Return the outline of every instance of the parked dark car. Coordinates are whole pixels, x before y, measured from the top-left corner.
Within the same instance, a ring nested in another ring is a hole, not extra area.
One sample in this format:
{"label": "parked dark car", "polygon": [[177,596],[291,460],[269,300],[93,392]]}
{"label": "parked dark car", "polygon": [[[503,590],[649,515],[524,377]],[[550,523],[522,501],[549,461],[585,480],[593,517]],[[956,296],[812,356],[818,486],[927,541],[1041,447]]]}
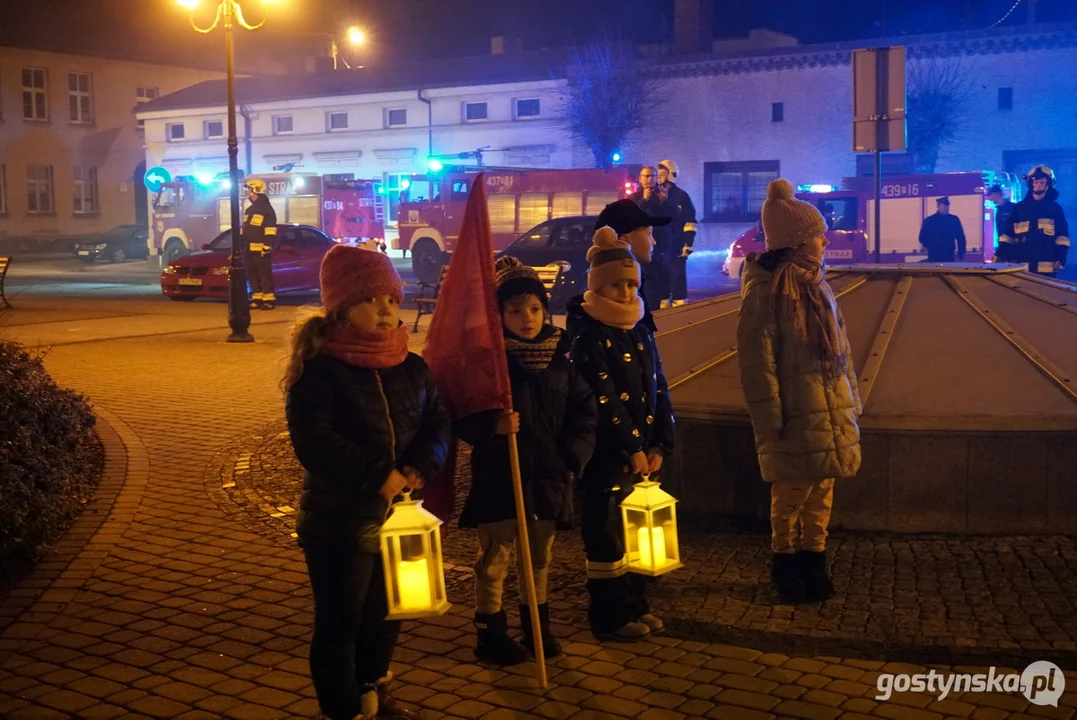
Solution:
{"label": "parked dark car", "polygon": [[75,252],[77,258],[85,263],[93,263],[99,259],[114,263],[122,263],[129,259],[148,259],[147,228],[136,225],[121,225],[113,228],[93,240],[79,243]]}
{"label": "parked dark car", "polygon": [[586,290],[586,278],[589,267],[585,256],[591,244],[597,216],[568,216],[547,221],[533,228],[521,236],[500,254],[514,257],[527,265],[535,267],[557,264],[563,265],[561,277],[551,296],[551,312],[562,313],[568,300]]}

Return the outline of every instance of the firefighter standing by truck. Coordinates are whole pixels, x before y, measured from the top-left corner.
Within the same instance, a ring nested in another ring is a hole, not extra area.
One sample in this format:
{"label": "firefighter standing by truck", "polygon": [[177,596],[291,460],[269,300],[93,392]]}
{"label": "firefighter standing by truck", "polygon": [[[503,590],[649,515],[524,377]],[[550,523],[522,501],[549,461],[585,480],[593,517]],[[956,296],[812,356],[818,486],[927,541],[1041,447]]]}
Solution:
{"label": "firefighter standing by truck", "polygon": [[1065,266],[1070,243],[1068,225],[1063,209],[1057,202],[1059,194],[1055,186],[1054,172],[1049,168],[1038,164],[1025,176],[1030,193],[1014,206],[1005,224],[1004,233],[1000,234],[997,258],[999,262],[1027,263],[1031,272],[1052,277]]}
{"label": "firefighter standing by truck", "polygon": [[245,253],[246,267],[251,289],[251,297],[250,308],[255,309],[271,310],[275,308],[275,291],[272,270],[272,254],[277,232],[277,220],[275,212],[266,194],[266,183],[259,179],[250,179],[245,184],[251,204],[246,210],[241,231]]}
{"label": "firefighter standing by truck", "polygon": [[671,226],[673,240],[668,265],[673,307],[685,304],[687,297],[687,283],[686,270],[687,260],[693,251],[693,246],[697,230],[695,209],[689,195],[675,183],[679,173],[677,164],[672,160],[667,159],[660,162],[658,166],[658,183],[667,193],[669,201],[675,212],[674,220]]}

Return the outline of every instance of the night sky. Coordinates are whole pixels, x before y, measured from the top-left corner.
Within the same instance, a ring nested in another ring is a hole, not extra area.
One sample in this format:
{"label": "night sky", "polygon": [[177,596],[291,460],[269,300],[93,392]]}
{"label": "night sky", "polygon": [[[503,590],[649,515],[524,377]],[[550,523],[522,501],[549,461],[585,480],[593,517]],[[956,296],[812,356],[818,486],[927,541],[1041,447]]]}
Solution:
{"label": "night sky", "polygon": [[[351,24],[362,24],[371,33],[370,61],[396,62],[488,53],[491,35],[509,35],[522,38],[527,49],[566,45],[599,32],[630,37],[641,43],[661,42],[672,28],[673,0],[275,0],[266,31],[239,34],[237,56],[242,71],[258,72],[260,51],[285,55],[290,48],[314,48],[320,41],[306,33],[339,31]],[[99,50],[115,56],[215,67],[220,63],[220,37],[200,37],[187,27],[184,13],[170,0],[8,0],[0,14],[0,44],[31,45],[47,49],[96,54]],[[715,37],[745,36],[752,28],[768,28],[793,34],[803,43],[840,41],[918,33],[987,28],[1005,14],[1014,0],[836,0],[767,0],[716,0]],[[1077,21],[1077,0],[1036,0],[1039,21]],[[1024,0],[1004,25],[1025,24],[1030,0]],[[251,16],[259,16],[260,0],[240,0]],[[208,8],[217,0],[203,0]]]}

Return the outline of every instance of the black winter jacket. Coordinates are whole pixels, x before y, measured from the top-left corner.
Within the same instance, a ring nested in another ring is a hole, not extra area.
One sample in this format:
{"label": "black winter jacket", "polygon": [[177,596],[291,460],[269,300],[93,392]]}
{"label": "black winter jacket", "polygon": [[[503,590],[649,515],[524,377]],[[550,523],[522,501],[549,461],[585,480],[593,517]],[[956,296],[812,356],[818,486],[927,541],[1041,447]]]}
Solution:
{"label": "black winter jacket", "polygon": [[244,250],[255,253],[267,253],[272,251],[276,239],[277,221],[275,211],[268,197],[264,194],[258,194],[256,200],[246,209],[241,229]]}
{"label": "black winter jacket", "polygon": [[[572,481],[582,474],[594,450],[597,413],[592,390],[567,358],[567,346],[562,344],[548,367],[541,373],[527,372],[510,354],[508,361],[514,410],[520,414],[520,429],[517,440],[525,505],[529,518],[556,522],[559,529],[569,529],[572,524]],[[473,414],[454,423],[457,436],[474,448],[471,457],[472,485],[460,517],[460,526],[466,528],[516,518],[507,436],[493,434],[498,410]]]}
{"label": "black winter jacket", "polygon": [[361,552],[379,552],[378,532],[390,508],[378,491],[394,468],[414,467],[428,483],[442,471],[447,455],[452,422],[439,396],[431,372],[422,358],[410,353],[400,365],[380,370],[361,368],[322,354],[306,360],[300,379],[286,392],[286,414],[293,448],[305,471],[297,528],[300,546],[357,543]]}
{"label": "black winter jacket", "polygon": [[637,451],[659,450],[667,457],[672,453],[675,443],[675,423],[669,391],[652,331],[641,321],[631,331],[610,327],[587,315],[582,308],[582,295],[569,301],[567,322],[571,345],[571,358],[596,395],[599,417],[595,453],[581,481],[584,486],[607,488],[620,483],[629,472],[627,459]]}
{"label": "black winter jacket", "polygon": [[998,256],[1001,262],[1028,263],[1031,272],[1054,272],[1053,263],[1066,264],[1070,241],[1068,225],[1063,208],[1057,201],[1059,194],[1056,188],[1050,188],[1043,199],[1038,200],[1030,193],[1014,207],[1006,221],[1004,233],[999,237]]}

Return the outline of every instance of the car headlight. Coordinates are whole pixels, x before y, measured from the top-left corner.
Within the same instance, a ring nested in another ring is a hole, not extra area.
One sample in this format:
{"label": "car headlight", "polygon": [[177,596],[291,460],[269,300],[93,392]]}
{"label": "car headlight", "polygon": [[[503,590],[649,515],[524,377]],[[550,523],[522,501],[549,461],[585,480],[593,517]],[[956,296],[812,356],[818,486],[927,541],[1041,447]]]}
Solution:
{"label": "car headlight", "polygon": [[96,244],[94,247],[95,250],[100,251],[107,249],[108,245],[104,243],[100,244]]}
{"label": "car headlight", "polygon": [[227,275],[229,271],[229,266],[223,266],[221,267],[214,268],[210,271],[212,275]]}
{"label": "car headlight", "polygon": [[164,274],[176,274],[178,271],[178,267],[173,265],[165,266]]}

